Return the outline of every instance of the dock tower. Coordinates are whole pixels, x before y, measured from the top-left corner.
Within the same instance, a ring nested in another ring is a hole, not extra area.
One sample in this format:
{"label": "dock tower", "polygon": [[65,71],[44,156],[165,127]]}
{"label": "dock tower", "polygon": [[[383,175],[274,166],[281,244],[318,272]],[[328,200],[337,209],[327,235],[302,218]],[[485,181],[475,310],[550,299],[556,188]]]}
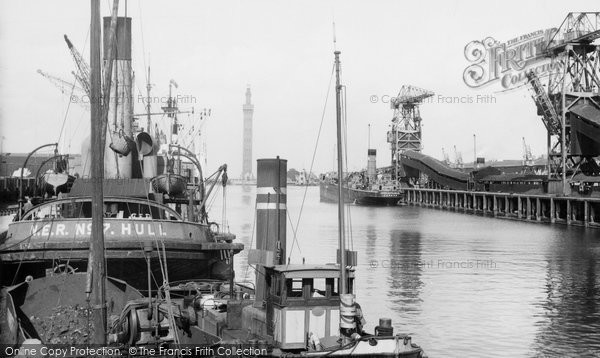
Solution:
{"label": "dock tower", "polygon": [[254,179],[252,167],[253,167],[252,156],[252,143],[253,137],[252,132],[254,107],[251,101],[251,91],[248,85],[246,92],[246,101],[243,107],[243,158],[241,178],[243,180],[250,180]]}

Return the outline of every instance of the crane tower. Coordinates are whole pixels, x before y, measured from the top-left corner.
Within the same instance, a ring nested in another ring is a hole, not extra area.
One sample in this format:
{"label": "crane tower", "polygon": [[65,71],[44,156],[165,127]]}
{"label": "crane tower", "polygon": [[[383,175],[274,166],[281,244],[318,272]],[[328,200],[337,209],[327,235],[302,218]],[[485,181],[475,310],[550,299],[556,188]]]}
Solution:
{"label": "crane tower", "polygon": [[560,26],[549,40],[536,49],[539,57],[547,57],[558,66],[549,74],[546,89],[535,72],[529,71],[527,76],[538,111],[547,130],[548,174],[550,181],[563,182],[555,189],[563,194],[568,194],[568,180],[580,172],[590,175],[600,174],[600,168],[592,158],[600,155],[600,46],[594,45],[594,41],[600,38],[600,12],[581,12],[579,13],[569,13]]}
{"label": "crane tower", "polygon": [[391,100],[391,107],[394,111],[392,122],[392,127],[387,136],[388,142],[391,143],[392,159],[392,165],[396,165],[399,160],[399,155],[406,150],[420,151],[422,147],[421,142],[422,135],[421,128],[421,123],[422,119],[420,115],[419,106],[425,99],[434,95],[434,93],[411,85],[403,85],[400,90],[398,96]]}

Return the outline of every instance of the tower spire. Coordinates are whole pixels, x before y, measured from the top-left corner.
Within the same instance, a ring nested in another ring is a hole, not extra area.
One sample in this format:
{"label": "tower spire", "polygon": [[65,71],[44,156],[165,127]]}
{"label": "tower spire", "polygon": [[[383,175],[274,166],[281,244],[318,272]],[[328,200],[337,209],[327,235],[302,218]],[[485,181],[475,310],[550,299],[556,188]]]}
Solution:
{"label": "tower spire", "polygon": [[243,107],[243,157],[241,179],[244,180],[250,180],[254,179],[253,170],[252,154],[253,138],[252,130],[253,124],[253,115],[254,107],[251,101],[251,92],[250,85],[247,85],[245,96],[246,96],[246,101]]}
{"label": "tower spire", "polygon": [[246,105],[251,105],[251,91],[249,83],[247,86],[246,95],[245,93],[246,99]]}

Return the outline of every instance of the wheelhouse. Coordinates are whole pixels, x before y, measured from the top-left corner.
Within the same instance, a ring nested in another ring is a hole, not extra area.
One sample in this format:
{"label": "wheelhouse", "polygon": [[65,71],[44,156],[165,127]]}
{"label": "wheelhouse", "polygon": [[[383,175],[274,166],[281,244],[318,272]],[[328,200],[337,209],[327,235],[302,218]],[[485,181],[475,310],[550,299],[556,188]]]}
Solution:
{"label": "wheelhouse", "polygon": [[[339,308],[340,304],[339,289],[340,265],[279,265],[266,268],[266,278],[268,293],[266,303],[268,327],[267,333],[273,337],[276,345],[283,349],[302,349],[306,348],[309,332],[320,337],[326,337],[337,335],[339,328]],[[348,291],[353,293],[354,269],[347,269],[348,284]]]}

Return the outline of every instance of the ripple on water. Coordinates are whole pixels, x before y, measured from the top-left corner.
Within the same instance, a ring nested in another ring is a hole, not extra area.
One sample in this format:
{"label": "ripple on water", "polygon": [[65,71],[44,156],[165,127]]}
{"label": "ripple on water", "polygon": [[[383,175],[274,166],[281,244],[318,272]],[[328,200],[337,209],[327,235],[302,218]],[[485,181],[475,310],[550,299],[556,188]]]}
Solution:
{"label": "ripple on water", "polygon": [[[356,293],[367,319],[367,331],[377,326],[379,316],[392,318],[396,332],[412,333],[414,342],[424,347],[430,357],[510,357],[543,356],[600,357],[600,231],[517,222],[414,207],[379,208],[351,206],[352,245],[358,253],[359,264],[356,275]],[[303,256],[310,263],[334,262],[337,245],[337,209],[335,205],[319,202],[318,187],[310,187],[298,231],[298,244],[302,251],[294,249],[292,262],[301,262]],[[242,232],[249,236],[254,215],[254,188],[251,200],[228,201],[229,222],[233,233]],[[291,220],[295,226],[304,188],[288,187],[288,209]],[[231,186],[229,190],[229,199],[242,194],[241,187]],[[237,273],[245,269],[239,266],[245,261],[236,260]],[[478,261],[492,261],[494,265],[476,265]],[[288,238],[294,237],[288,220]],[[212,212],[220,213],[218,201]],[[373,260],[379,263],[377,267],[370,266]]]}

